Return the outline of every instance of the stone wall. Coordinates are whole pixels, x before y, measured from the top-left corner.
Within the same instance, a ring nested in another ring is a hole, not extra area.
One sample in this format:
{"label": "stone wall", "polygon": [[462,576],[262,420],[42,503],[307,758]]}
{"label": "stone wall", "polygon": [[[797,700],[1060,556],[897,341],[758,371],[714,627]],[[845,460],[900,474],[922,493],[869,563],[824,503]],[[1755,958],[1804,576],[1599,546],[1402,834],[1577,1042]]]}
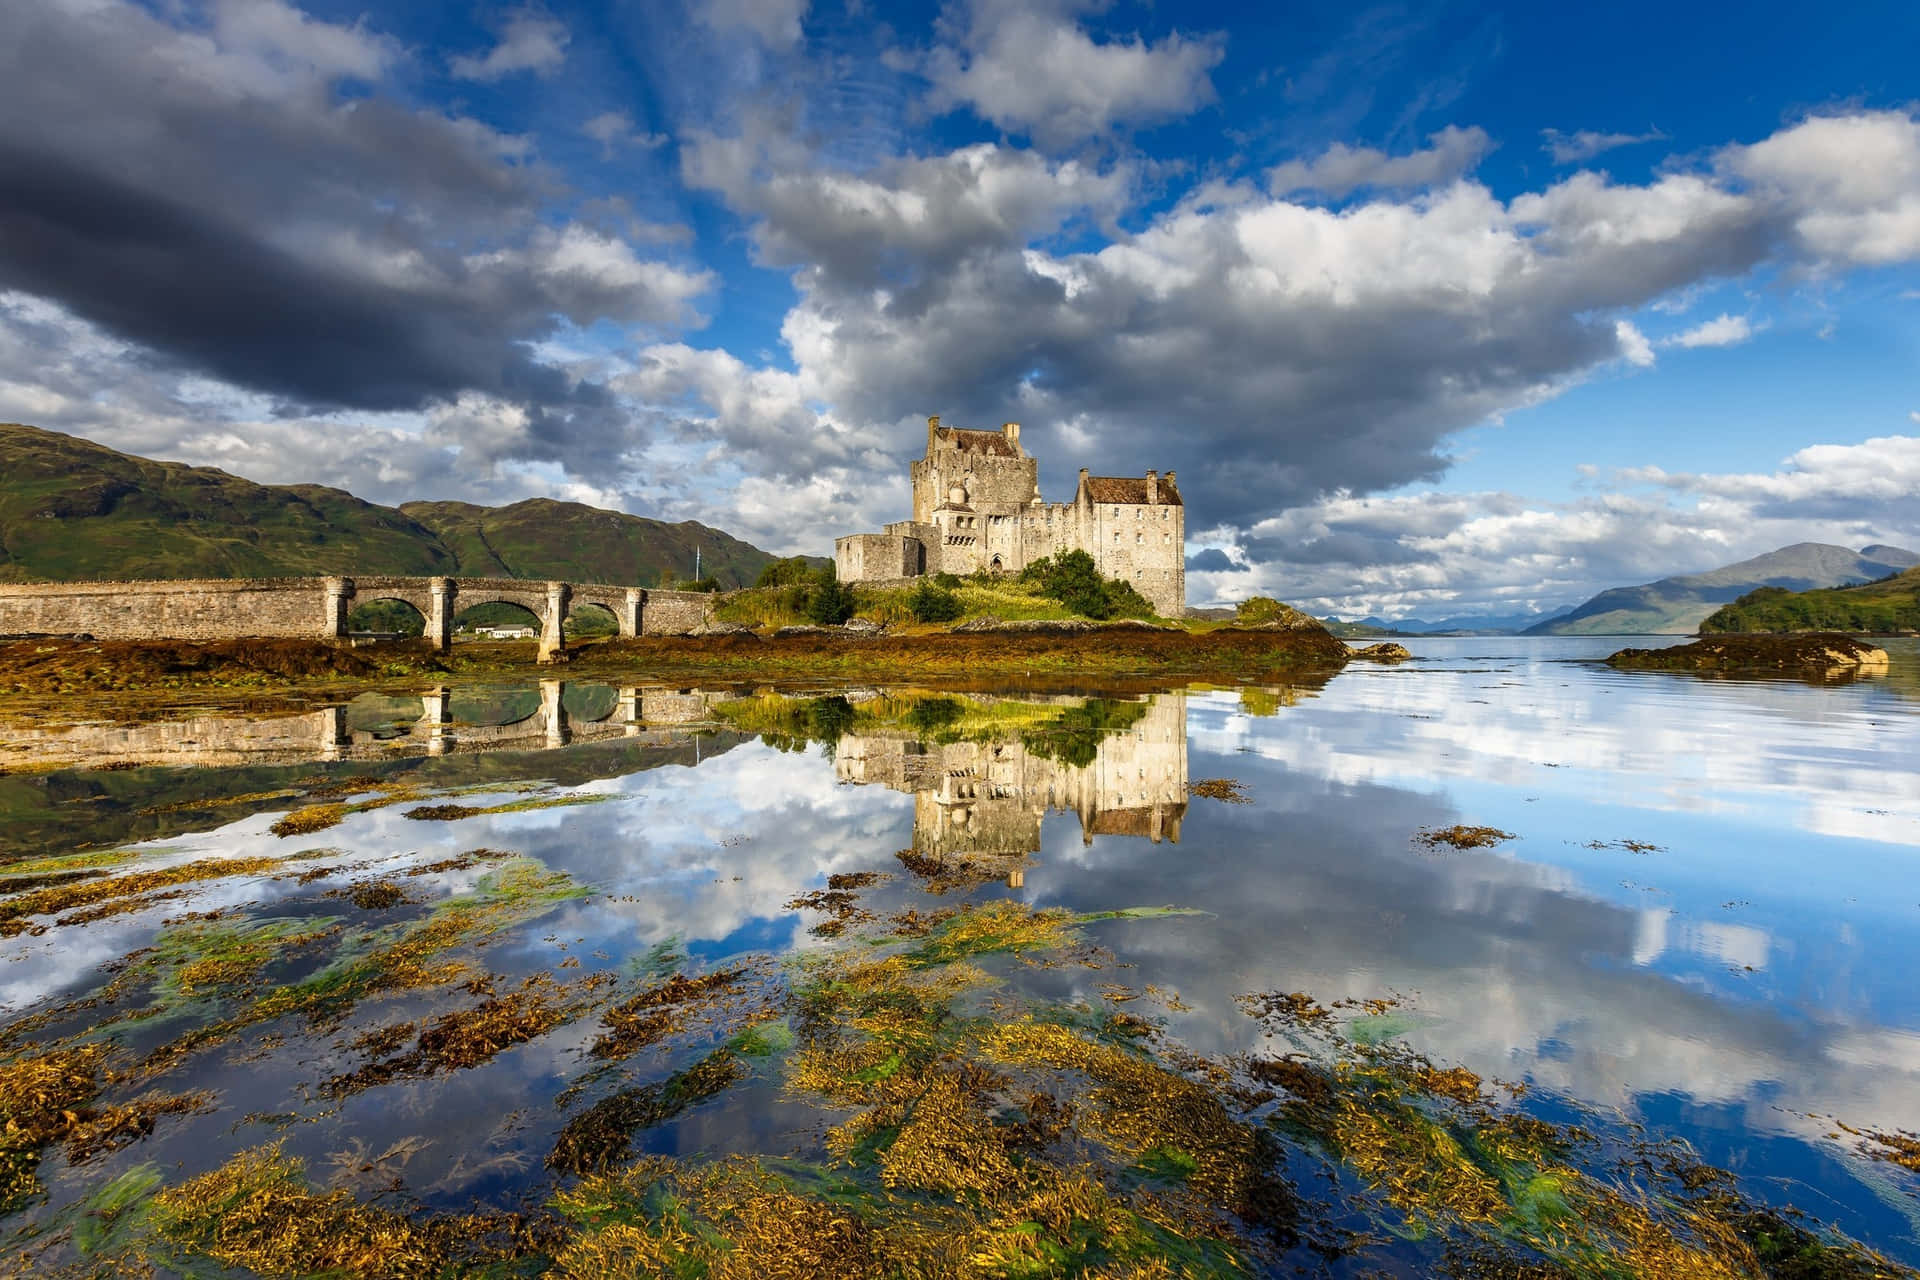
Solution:
{"label": "stone wall", "polygon": [[1095,504],[1089,504],[1089,514],[1083,526],[1083,544],[1104,576],[1128,581],[1164,616],[1178,618],[1184,614],[1184,506],[1166,504]]}
{"label": "stone wall", "polygon": [[835,545],[836,574],[840,581],[849,582],[912,576],[923,571],[925,563],[924,545],[916,538],[888,532],[881,534],[861,534],[837,539]]}
{"label": "stone wall", "polygon": [[0,585],[0,635],[83,635],[112,640],[217,640],[250,637],[327,637],[337,633],[329,629],[327,580],[319,578]]}
{"label": "stone wall", "polygon": [[641,608],[640,635],[684,635],[711,624],[718,601],[717,595],[708,593],[647,590]]}

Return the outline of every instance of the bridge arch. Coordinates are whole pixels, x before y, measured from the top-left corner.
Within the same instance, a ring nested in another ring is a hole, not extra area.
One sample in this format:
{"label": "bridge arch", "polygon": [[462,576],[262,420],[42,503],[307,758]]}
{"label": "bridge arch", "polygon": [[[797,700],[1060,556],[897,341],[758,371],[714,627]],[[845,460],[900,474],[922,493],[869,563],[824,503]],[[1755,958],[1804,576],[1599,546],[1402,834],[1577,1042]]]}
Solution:
{"label": "bridge arch", "polygon": [[613,613],[621,636],[699,634],[713,619],[716,595],[605,585],[506,579],[370,575],[362,578],[333,577],[0,584],[0,636],[87,636],[103,640],[214,641],[247,638],[344,638],[351,610],[364,603],[391,599],[409,606],[423,616],[427,642],[443,652],[450,643],[453,614],[464,606],[499,601],[527,608],[540,622],[539,657],[549,661],[564,651],[564,624],[570,606],[600,605]]}
{"label": "bridge arch", "polygon": [[413,603],[394,596],[373,597],[357,594],[347,615],[345,625],[349,634],[365,632],[395,634],[402,637],[418,637],[426,634],[428,622],[426,614]]}

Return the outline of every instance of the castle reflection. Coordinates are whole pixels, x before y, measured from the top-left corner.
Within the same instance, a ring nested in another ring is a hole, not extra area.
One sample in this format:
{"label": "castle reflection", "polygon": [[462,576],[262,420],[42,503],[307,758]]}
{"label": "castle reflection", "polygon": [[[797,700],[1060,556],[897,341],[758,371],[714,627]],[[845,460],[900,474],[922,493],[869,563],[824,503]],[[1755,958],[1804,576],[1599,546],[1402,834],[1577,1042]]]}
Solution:
{"label": "castle reflection", "polygon": [[[1050,810],[1077,814],[1085,844],[1104,834],[1178,843],[1187,805],[1186,693],[1169,691],[1139,702],[1067,699],[1018,705],[1046,713],[1018,731],[977,740],[927,733],[908,716],[906,723],[843,733],[834,746],[836,777],[846,783],[883,785],[914,796],[914,851],[935,858],[978,856],[1018,858],[1040,849],[1042,821]],[[1010,882],[1019,885],[1020,871],[1009,870]]]}

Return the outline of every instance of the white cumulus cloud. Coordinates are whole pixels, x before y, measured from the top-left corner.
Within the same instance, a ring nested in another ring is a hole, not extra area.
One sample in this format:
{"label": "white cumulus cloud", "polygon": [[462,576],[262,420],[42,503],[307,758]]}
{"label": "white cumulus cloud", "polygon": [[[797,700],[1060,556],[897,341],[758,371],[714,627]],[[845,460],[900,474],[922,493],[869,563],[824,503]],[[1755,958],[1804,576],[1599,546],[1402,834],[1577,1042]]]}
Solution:
{"label": "white cumulus cloud", "polygon": [[1687,348],[1732,346],[1748,341],[1756,330],[1747,317],[1724,314],[1663,340],[1663,345]]}
{"label": "white cumulus cloud", "polygon": [[1097,6],[1065,0],[1036,4],[1010,0],[972,0],[965,15],[946,22],[953,39],[933,49],[924,69],[932,84],[930,106],[938,113],[964,105],[999,128],[1028,135],[1043,146],[1060,147],[1122,127],[1152,124],[1180,118],[1216,99],[1210,73],[1225,55],[1220,37],[1171,34],[1153,43],[1138,37],[1098,41],[1076,21],[1077,13]]}
{"label": "white cumulus cloud", "polygon": [[1429,137],[1429,147],[1394,157],[1374,148],[1355,148],[1336,143],[1313,160],[1293,160],[1276,167],[1268,175],[1268,187],[1277,196],[1309,191],[1338,199],[1360,188],[1409,189],[1441,185],[1471,170],[1494,146],[1489,136],[1480,127],[1461,128],[1450,125]]}
{"label": "white cumulus cloud", "polygon": [[799,44],[803,36],[802,21],[809,7],[808,0],[702,0],[694,6],[700,22],[717,31],[745,30],[755,35],[770,49],[781,51],[791,50]]}
{"label": "white cumulus cloud", "polygon": [[483,56],[461,55],[450,60],[450,69],[456,77],[486,82],[498,80],[516,73],[529,72],[542,77],[554,74],[564,63],[570,34],[563,23],[540,10],[528,8],[517,11],[508,17],[498,43]]}

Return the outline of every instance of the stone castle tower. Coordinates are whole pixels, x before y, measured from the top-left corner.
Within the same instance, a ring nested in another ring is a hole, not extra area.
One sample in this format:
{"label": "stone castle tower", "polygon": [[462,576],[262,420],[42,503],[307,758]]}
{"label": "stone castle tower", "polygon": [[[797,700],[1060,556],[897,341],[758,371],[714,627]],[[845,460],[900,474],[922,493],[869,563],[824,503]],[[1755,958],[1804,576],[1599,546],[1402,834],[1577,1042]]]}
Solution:
{"label": "stone castle tower", "polygon": [[1073,501],[1049,504],[1041,500],[1036,459],[1021,449],[1019,423],[1007,423],[997,432],[942,427],[937,416],[929,419],[926,455],[912,464],[913,517],[886,526],[883,533],[853,535],[836,539],[836,569],[842,582],[889,582],[934,573],[1016,573],[1032,560],[1077,548],[1088,553],[1105,576],[1127,580],[1164,616],[1177,617],[1184,613],[1184,507],[1172,473],[1147,472],[1143,478],[1092,476],[1082,469]]}

